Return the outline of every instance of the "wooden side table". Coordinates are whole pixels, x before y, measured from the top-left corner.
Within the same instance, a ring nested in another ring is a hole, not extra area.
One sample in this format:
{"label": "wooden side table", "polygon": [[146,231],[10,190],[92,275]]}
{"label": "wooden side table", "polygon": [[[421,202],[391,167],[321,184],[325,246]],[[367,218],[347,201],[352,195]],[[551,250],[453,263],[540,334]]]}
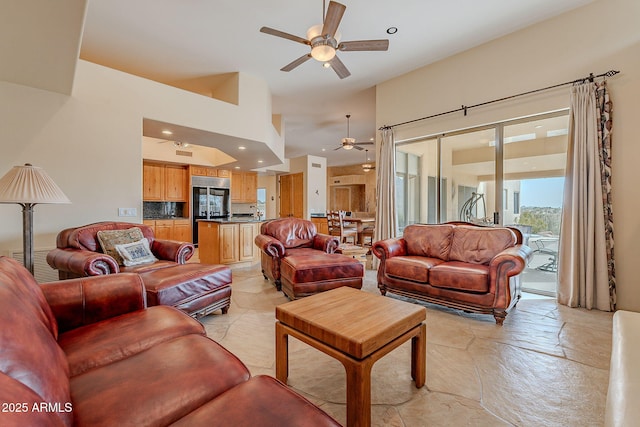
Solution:
{"label": "wooden side table", "polygon": [[356,259],[363,264],[364,268],[367,269],[367,253],[369,252],[369,248],[364,247],[355,245],[347,244],[341,244],[338,249],[338,252]]}
{"label": "wooden side table", "polygon": [[345,368],[347,383],[347,427],[371,426],[371,370],[375,362],[411,338],[411,375],[418,389],[426,383],[426,309],[421,306],[372,294],[346,287],[342,287],[280,305],[276,307],[276,377],[286,384],[288,375],[288,335],[292,336],[321,351],[341,362]]}

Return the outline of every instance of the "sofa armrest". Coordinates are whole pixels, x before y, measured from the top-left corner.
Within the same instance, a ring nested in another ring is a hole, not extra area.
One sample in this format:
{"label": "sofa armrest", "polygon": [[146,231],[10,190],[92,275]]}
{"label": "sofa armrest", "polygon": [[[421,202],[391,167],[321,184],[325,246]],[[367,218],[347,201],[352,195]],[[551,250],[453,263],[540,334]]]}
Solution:
{"label": "sofa armrest", "polygon": [[532,258],[532,249],[527,246],[520,244],[506,249],[496,255],[490,262],[489,266],[491,271],[498,270],[504,271],[507,277],[510,277],[519,274],[526,266]]}
{"label": "sofa armrest", "polygon": [[145,308],[146,304],[146,293],[143,282],[138,274],[132,273],[119,273],[110,275],[80,278],[40,284],[40,286],[56,318],[60,332],[65,331],[113,317]]}
{"label": "sofa armrest", "polygon": [[65,272],[71,273],[75,276],[94,276],[107,275],[120,272],[119,267],[114,258],[106,254],[84,250],[68,248],[57,248],[50,251],[47,255],[46,259],[48,264],[54,269]]}
{"label": "sofa armrest", "polygon": [[192,243],[169,240],[154,239],[151,248],[152,253],[159,259],[173,261],[179,264],[183,264],[193,256],[195,249]]}
{"label": "sofa armrest", "polygon": [[264,234],[260,234],[256,236],[254,241],[257,247],[266,254],[274,258],[280,258],[284,257],[285,252],[285,248],[282,242],[270,236]]}
{"label": "sofa armrest", "polygon": [[374,243],[372,247],[372,251],[375,256],[384,262],[385,259],[390,258],[396,256],[401,256],[406,255],[407,251],[406,246],[406,242],[404,238],[391,238],[389,239],[381,240]]}
{"label": "sofa armrest", "polygon": [[314,236],[313,243],[313,248],[322,251],[326,253],[335,253],[339,246],[340,242],[339,237],[319,233]]}

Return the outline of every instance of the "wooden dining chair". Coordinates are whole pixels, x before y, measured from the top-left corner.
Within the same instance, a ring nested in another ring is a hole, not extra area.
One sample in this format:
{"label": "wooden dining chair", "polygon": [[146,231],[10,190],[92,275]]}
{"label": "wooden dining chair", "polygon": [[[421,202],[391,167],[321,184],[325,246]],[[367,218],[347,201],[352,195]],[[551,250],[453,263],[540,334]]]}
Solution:
{"label": "wooden dining chair", "polygon": [[344,215],[344,211],[329,211],[327,215],[328,222],[329,228],[329,234],[335,236],[339,237],[341,243],[345,243],[348,239],[352,239],[354,246],[357,242],[357,227],[353,226],[345,225]]}

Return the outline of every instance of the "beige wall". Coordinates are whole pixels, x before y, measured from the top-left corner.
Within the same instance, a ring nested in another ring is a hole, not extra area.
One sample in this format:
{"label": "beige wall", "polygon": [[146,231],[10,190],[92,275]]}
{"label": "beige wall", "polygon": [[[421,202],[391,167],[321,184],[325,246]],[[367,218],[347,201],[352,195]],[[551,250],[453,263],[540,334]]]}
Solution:
{"label": "beige wall", "polygon": [[[640,153],[637,124],[640,113],[640,34],[638,27],[640,16],[640,3],[636,0],[597,0],[591,4],[381,84],[377,88],[377,126],[389,125],[542,87],[613,69],[621,70],[621,74],[609,80],[609,88],[614,105],[613,156],[613,205],[615,220],[615,245],[618,292],[618,308],[640,311],[640,292],[634,267],[637,244],[640,239],[640,222],[637,217],[640,207],[640,196],[636,183],[640,182],[640,171],[637,164]],[[396,140],[447,131],[569,107],[568,87],[544,93],[471,110],[467,117],[457,114],[396,128]]]}
{"label": "beige wall", "polygon": [[[277,135],[272,125],[271,96],[265,81],[240,73],[240,105],[233,105],[157,83],[84,61],[78,61],[72,97],[65,95],[0,81],[0,177],[13,166],[29,162],[45,169],[73,202],[69,205],[36,205],[34,216],[34,244],[36,249],[55,246],[55,237],[61,229],[97,221],[118,220],[142,222],[142,120],[147,118],[263,142],[283,157],[282,138]],[[0,251],[22,248],[22,217],[19,205],[0,205]],[[117,217],[118,207],[137,208],[137,217]],[[250,120],[253,126],[245,126]]]}

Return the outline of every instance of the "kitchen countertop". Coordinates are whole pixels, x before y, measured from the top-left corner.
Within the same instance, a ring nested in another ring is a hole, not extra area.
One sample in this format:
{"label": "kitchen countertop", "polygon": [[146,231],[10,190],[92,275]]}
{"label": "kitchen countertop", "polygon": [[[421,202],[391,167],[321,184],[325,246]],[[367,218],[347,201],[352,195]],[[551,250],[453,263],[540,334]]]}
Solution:
{"label": "kitchen countertop", "polygon": [[144,217],[143,220],[189,220],[189,218],[187,217],[164,216],[158,216],[160,217]]}
{"label": "kitchen countertop", "polygon": [[209,219],[211,220],[203,219],[196,220],[199,222],[204,222],[225,223],[256,223],[268,221],[265,219],[248,218],[242,217],[236,217],[238,218],[230,217],[232,218],[224,219]]}

